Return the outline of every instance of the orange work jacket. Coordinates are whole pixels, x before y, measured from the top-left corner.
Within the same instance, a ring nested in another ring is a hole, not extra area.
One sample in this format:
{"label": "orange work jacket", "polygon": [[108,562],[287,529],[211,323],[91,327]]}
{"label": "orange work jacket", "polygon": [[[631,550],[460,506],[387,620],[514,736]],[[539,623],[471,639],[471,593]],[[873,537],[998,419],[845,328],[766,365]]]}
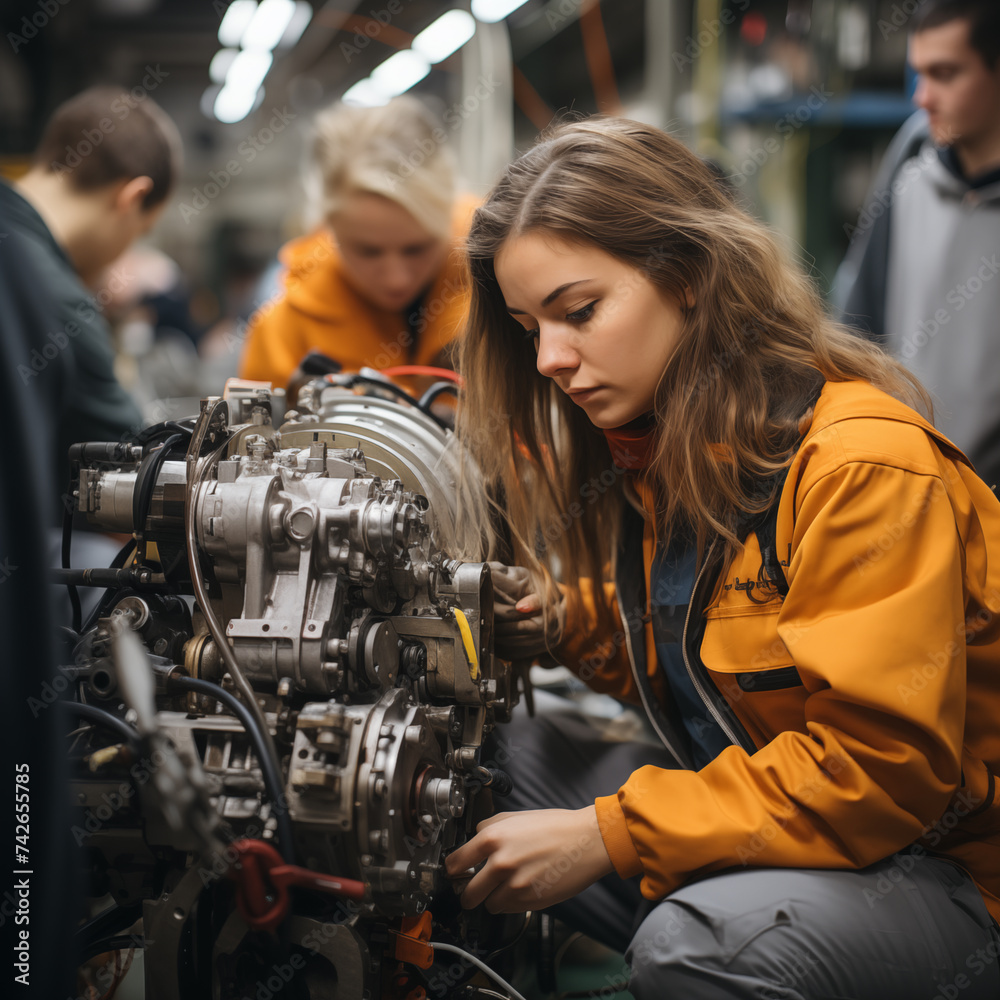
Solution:
{"label": "orange work jacket", "polygon": [[457,203],[453,221],[452,246],[444,266],[424,298],[422,317],[412,349],[405,313],[381,309],[364,299],[344,277],[341,259],[332,236],[325,228],[287,243],[278,254],[286,269],[281,297],[260,307],[251,319],[239,372],[241,378],[271,382],[283,388],[305,355],[314,349],[338,361],[345,371],[356,371],[365,366],[379,369],[404,364],[440,364],[442,351],[462,330],[468,311],[469,285],[463,244],[477,202],[465,197]]}
{"label": "orange work jacket", "polygon": [[762,553],[755,534],[716,578],[696,584],[685,638],[689,672],[734,742],[698,772],[688,768],[679,726],[671,729],[669,696],[656,660],[647,593],[654,544],[648,516],[631,573],[623,574],[621,557],[612,592],[622,628],[615,636],[595,635],[592,599],[577,622],[568,623],[560,659],[598,690],[646,702],[655,724],[682,766],[675,770],[643,766],[619,789],[595,801],[609,857],[622,878],[641,873],[643,895],[656,900],[689,881],[719,870],[746,867],[858,869],[914,845],[899,861],[904,871],[927,852],[953,860],[974,878],[994,919],[1000,920],[1000,805],[994,792],[1000,761],[1000,503],[956,448],[917,413],[865,382],[826,383],[781,492],[774,542],[788,586],[784,599],[761,575]]}

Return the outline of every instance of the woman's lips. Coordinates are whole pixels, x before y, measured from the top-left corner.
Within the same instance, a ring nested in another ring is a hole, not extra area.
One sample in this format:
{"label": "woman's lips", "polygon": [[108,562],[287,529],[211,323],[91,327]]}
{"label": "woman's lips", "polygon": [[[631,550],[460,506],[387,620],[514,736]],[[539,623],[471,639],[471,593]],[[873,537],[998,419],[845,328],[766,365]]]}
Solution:
{"label": "woman's lips", "polygon": [[573,390],[569,391],[570,398],[577,404],[582,405],[594,397],[595,394],[603,390],[604,386],[599,386],[581,391]]}

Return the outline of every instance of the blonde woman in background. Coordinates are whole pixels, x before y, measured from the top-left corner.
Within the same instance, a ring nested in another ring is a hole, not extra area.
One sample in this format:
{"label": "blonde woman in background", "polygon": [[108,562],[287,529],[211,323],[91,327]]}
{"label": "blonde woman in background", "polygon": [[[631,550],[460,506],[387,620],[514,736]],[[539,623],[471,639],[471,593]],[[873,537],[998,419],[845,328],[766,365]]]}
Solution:
{"label": "blonde woman in background", "polygon": [[287,243],[278,254],[285,267],[284,294],[271,308],[259,310],[251,320],[239,375],[285,386],[303,358],[313,350],[329,356],[348,371],[405,364],[450,366],[447,348],[463,323],[468,301],[466,269],[460,247],[475,205],[471,198],[455,199],[455,166],[442,129],[418,100],[402,97],[378,108],[333,107],[317,116],[313,159],[321,177],[323,224],[317,231]]}

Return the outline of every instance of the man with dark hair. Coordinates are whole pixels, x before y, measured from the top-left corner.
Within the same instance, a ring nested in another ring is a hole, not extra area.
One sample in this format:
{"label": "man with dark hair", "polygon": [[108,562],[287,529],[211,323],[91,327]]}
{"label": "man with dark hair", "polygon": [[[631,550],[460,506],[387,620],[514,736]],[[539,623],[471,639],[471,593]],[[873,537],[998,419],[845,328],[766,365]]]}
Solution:
{"label": "man with dark hair", "polygon": [[[150,230],[157,220],[179,172],[180,140],[173,123],[153,101],[112,86],[89,89],[58,107],[46,127],[29,171],[11,186],[0,182],[0,247],[5,257],[18,259],[20,272],[31,277],[16,284],[0,284],[0,313],[19,317],[25,329],[23,338],[4,337],[4,360],[23,385],[56,402],[54,472],[60,485],[66,482],[66,453],[70,444],[83,440],[117,440],[141,428],[140,410],[115,377],[110,333],[100,310],[102,292],[95,297],[87,287],[135,240]],[[53,397],[51,384],[60,381],[66,389]]]}
{"label": "man with dark hair", "polygon": [[972,460],[980,476],[992,487],[1000,483],[1000,4],[995,0],[926,0],[912,17],[908,59],[919,77],[914,100],[921,110],[906,123],[891,143],[834,284],[834,299],[843,320],[883,343],[926,384],[935,398],[937,424]]}
{"label": "man with dark hair", "polygon": [[[17,810],[30,811],[31,838],[6,885],[3,922],[13,932],[16,990],[23,997],[67,997],[75,992],[73,933],[83,916],[83,861],[72,838],[65,736],[74,723],[51,703],[67,686],[56,628],[60,618],[44,552],[59,516],[59,496],[66,483],[68,444],[81,439],[115,439],[140,427],[140,412],[114,377],[108,329],[81,279],[91,280],[157,219],[177,171],[178,140],[173,125],[151,101],[134,102],[130,94],[104,88],[83,93],[55,111],[30,170],[14,187],[0,182],[0,419],[6,438],[0,453],[0,636],[3,640],[4,696],[0,724],[8,740],[10,775],[17,774]],[[11,919],[17,892],[30,893],[30,919]]]}

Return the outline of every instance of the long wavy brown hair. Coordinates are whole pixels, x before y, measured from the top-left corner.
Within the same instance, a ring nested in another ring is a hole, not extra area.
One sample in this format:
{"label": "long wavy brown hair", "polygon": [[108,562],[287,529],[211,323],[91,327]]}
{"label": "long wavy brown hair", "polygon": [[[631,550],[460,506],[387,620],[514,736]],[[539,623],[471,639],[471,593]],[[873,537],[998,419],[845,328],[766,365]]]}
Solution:
{"label": "long wavy brown hair", "polygon": [[[540,231],[572,244],[595,247],[632,267],[686,307],[679,342],[662,373],[655,396],[656,455],[646,474],[655,497],[654,526],[664,540],[681,524],[696,539],[701,553],[709,539],[719,539],[728,555],[740,548],[739,526],[748,515],[770,507],[780,489],[779,473],[789,464],[800,437],[800,424],[824,381],[864,380],[929,414],[932,404],[919,383],[883,350],[830,320],[809,276],[788,259],[767,227],[740,209],[707,165],[675,138],[651,126],[629,120],[599,117],[555,126],[507,169],[474,217],[467,244],[472,281],[471,311],[459,358],[465,384],[458,434],[474,455],[509,527],[508,552],[498,551],[496,532],[485,532],[491,554],[527,566],[550,597],[557,577],[573,603],[582,579],[606,580],[614,557],[626,476],[615,466],[604,434],[537,367],[532,342],[508,312],[494,273],[494,259],[509,238]],[[599,600],[599,615],[610,622],[610,607]]]}

